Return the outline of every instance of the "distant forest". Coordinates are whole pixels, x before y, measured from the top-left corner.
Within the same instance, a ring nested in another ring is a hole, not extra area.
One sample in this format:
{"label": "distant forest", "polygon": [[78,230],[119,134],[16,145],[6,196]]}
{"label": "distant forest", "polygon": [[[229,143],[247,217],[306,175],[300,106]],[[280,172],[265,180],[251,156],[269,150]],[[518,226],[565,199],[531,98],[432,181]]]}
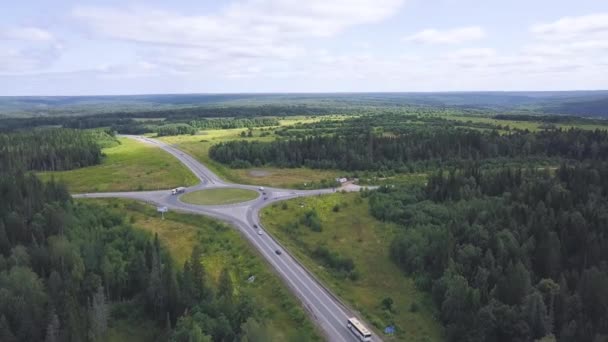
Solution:
{"label": "distant forest", "polygon": [[[0,119],[0,131],[4,132],[35,127],[54,126],[82,129],[106,127],[121,133],[141,133],[155,131],[149,127],[157,123],[138,119],[154,119],[161,118],[167,121],[159,123],[186,124],[202,128],[222,127],[221,121],[213,120],[217,118],[236,118],[255,120],[248,124],[260,124],[255,117],[276,117],[302,115],[325,115],[335,113],[335,107],[329,107],[298,105],[263,105],[257,106],[207,107],[186,108],[166,110],[152,110],[132,112],[116,112],[98,115],[60,116],[49,116],[29,118],[10,118]],[[241,121],[241,127],[249,127],[245,121]],[[211,119],[206,122],[200,119]]]}
{"label": "distant forest", "polygon": [[[231,116],[242,116],[243,112],[239,108],[261,108],[258,115],[273,115],[263,108],[294,106],[344,108],[353,110],[357,108],[397,108],[405,106],[429,106],[437,108],[470,109],[476,108],[489,113],[563,114],[581,116],[608,116],[607,107],[608,91],[601,91],[509,92],[484,92],[370,93],[252,94],[174,94],[115,96],[0,97],[0,116],[17,117],[56,116],[60,115],[75,116],[122,113],[123,117],[139,113],[154,112],[153,117],[160,117],[173,112],[205,112],[209,110],[223,113],[222,109],[218,110],[214,108],[236,108]],[[305,116],[311,114],[305,110],[300,113]]]}

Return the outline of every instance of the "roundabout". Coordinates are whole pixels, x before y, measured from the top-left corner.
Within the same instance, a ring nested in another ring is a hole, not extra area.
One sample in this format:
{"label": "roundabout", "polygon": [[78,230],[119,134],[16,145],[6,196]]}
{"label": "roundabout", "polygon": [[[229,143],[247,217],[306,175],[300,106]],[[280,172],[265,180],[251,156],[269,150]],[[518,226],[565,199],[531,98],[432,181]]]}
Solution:
{"label": "roundabout", "polygon": [[193,191],[180,196],[179,200],[185,203],[200,205],[223,205],[232,204],[250,201],[258,198],[260,194],[256,191],[252,190],[236,188],[214,188],[212,189],[208,189]]}

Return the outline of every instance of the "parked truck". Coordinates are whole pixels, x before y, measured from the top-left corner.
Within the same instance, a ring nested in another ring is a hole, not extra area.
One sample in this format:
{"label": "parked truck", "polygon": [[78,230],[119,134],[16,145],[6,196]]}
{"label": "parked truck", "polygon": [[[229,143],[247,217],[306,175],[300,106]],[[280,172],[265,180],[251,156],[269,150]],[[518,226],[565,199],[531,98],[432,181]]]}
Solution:
{"label": "parked truck", "polygon": [[183,193],[187,190],[186,189],[185,187],[178,187],[171,190],[172,195],[175,195]]}

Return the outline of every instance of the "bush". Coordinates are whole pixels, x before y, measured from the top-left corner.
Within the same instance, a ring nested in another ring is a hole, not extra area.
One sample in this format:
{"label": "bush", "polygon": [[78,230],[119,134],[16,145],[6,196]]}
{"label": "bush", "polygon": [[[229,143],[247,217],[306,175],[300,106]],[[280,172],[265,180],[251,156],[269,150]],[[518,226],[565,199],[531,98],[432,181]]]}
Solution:
{"label": "bush", "polygon": [[312,209],[305,213],[301,220],[301,223],[305,225],[311,229],[311,231],[317,232],[321,232],[322,231],[322,227],[320,219],[316,210]]}
{"label": "bush", "polygon": [[312,253],[313,256],[326,266],[347,276],[352,280],[356,280],[359,278],[359,274],[355,270],[355,266],[354,261],[350,258],[342,256],[336,253],[330,251],[327,247],[323,246],[318,246]]}
{"label": "bush", "polygon": [[391,297],[387,297],[382,300],[381,305],[384,310],[392,311],[392,307],[394,303],[393,299]]}

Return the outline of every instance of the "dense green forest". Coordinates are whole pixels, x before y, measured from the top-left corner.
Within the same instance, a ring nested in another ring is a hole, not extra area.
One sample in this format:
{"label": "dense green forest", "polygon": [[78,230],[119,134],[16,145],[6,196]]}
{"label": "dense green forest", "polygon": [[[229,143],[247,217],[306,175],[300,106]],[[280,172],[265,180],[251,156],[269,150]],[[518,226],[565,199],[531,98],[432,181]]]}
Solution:
{"label": "dense green forest", "polygon": [[45,171],[54,171],[65,170],[97,164],[101,161],[102,155],[100,142],[106,142],[114,140],[111,134],[103,131],[88,132],[70,129],[41,129],[25,132],[6,134],[0,134],[0,171],[28,170]]}
{"label": "dense green forest", "polygon": [[477,166],[433,174],[425,187],[403,188],[386,187],[370,194],[370,211],[379,219],[399,223],[403,228],[391,245],[390,256],[404,271],[414,276],[419,287],[431,292],[446,328],[448,341],[529,341],[553,334],[561,341],[602,341],[608,338],[608,218],[608,164],[600,162],[590,165],[562,165],[557,171],[509,169],[482,172]]}
{"label": "dense green forest", "polygon": [[422,161],[435,161],[437,166],[450,161],[480,160],[498,158],[541,157],[562,157],[580,160],[604,158],[608,156],[608,131],[560,130],[548,130],[539,132],[517,131],[502,135],[495,131],[482,131],[467,129],[422,126],[397,134],[376,134],[371,129],[364,133],[321,135],[269,142],[229,141],[212,146],[208,154],[215,160],[232,166],[269,165],[284,167],[299,167],[303,166],[326,169],[359,170],[397,169],[406,170],[414,163]]}
{"label": "dense green forest", "polygon": [[[156,322],[163,332],[158,340],[187,341],[253,341],[255,337],[268,336],[262,315],[247,295],[235,293],[228,269],[223,270],[217,287],[211,286],[202,263],[202,246],[195,247],[190,258],[182,267],[174,264],[156,238],[134,229],[123,216],[97,205],[73,202],[65,186],[54,181],[43,183],[32,174],[23,172],[34,169],[60,169],[76,167],[99,161],[100,133],[66,130],[45,131],[5,135],[0,174],[0,340],[4,342],[23,341],[103,341],[112,317],[132,317],[134,312]],[[87,159],[94,152],[97,159]]]}

